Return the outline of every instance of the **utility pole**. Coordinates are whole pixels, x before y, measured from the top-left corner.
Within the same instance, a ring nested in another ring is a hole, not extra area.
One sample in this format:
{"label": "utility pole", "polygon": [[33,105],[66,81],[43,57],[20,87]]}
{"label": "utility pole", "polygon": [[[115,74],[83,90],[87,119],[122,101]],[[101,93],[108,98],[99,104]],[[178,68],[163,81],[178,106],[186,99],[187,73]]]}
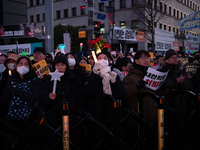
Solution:
{"label": "utility pole", "polygon": [[93,40],[94,26],[93,27],[94,15],[94,0],[88,0],[88,29],[87,27],[88,31],[88,52],[90,56],[91,52],[91,48],[89,46],[89,41],[92,40]]}
{"label": "utility pole", "polygon": [[45,46],[46,52],[50,53],[53,52],[54,52],[54,34],[53,30],[54,32],[53,25],[53,0],[45,0]]}

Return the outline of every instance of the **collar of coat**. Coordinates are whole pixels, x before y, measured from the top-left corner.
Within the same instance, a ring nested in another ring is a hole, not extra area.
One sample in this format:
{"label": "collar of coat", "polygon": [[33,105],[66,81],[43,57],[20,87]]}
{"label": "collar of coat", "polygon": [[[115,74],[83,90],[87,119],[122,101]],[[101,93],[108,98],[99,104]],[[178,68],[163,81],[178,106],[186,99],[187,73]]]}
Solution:
{"label": "collar of coat", "polygon": [[169,69],[178,69],[183,70],[183,66],[184,64],[182,60],[178,60],[178,64],[176,65],[174,65],[167,63],[167,60],[163,59],[160,61],[160,65],[163,67],[165,67]]}

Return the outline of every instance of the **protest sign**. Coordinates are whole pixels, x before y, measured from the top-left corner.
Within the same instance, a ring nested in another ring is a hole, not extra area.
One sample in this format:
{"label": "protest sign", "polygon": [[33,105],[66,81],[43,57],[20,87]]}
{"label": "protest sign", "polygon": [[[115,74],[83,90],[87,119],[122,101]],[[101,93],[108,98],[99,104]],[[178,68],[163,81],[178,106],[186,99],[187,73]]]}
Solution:
{"label": "protest sign", "polygon": [[147,71],[147,75],[145,76],[143,80],[147,82],[146,87],[152,89],[152,90],[156,90],[161,87],[163,83],[167,76],[168,72],[161,72],[154,69],[150,67],[149,67]]}
{"label": "protest sign", "polygon": [[124,77],[129,73],[127,71],[123,71],[121,72],[123,76]]}
{"label": "protest sign", "polygon": [[186,57],[179,57],[178,59],[182,61],[183,61],[183,65],[186,65],[184,64],[188,63],[188,58]]}
{"label": "protest sign", "polygon": [[50,72],[50,71],[45,60],[44,59],[34,64],[33,65],[33,71],[35,71],[38,77],[38,78],[42,79],[44,75],[48,75]]}
{"label": "protest sign", "polygon": [[133,41],[137,41],[137,32],[138,31],[129,29],[117,27],[115,25],[113,33],[113,39],[122,40]]}
{"label": "protest sign", "polygon": [[186,73],[190,73],[194,75],[196,74],[197,68],[199,68],[200,66],[199,64],[189,63],[188,62],[185,66],[185,71]]}

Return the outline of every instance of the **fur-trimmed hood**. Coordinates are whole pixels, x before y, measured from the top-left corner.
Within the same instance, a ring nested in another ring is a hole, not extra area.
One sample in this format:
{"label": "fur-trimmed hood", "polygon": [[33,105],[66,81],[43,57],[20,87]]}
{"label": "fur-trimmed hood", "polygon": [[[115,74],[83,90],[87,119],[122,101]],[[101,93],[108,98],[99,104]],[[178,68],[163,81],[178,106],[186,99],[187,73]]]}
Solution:
{"label": "fur-trimmed hood", "polygon": [[[183,70],[183,68],[184,64],[182,60],[178,60],[177,68],[181,70]],[[163,66],[167,66],[168,64],[167,60],[163,59],[160,61],[160,66],[163,67]]]}

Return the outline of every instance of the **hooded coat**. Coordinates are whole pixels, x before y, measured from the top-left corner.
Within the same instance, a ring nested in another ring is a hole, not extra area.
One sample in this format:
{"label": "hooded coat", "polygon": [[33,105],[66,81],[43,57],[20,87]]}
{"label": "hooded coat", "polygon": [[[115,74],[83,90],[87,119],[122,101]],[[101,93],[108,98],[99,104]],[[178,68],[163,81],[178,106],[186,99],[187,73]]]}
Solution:
{"label": "hooded coat", "polygon": [[[153,93],[160,96],[162,96],[168,91],[163,91],[160,89],[154,91],[146,87],[138,89],[137,85],[138,81],[143,80],[143,79],[146,74],[145,72],[147,71],[148,67],[143,67],[145,66],[138,65],[135,63],[133,63],[133,67],[131,69],[130,67],[129,74],[126,76],[125,76],[122,82],[124,88],[126,93],[125,99],[128,101],[128,108],[129,110],[133,110],[134,112],[138,113],[138,93],[141,92],[148,92]],[[156,101],[150,97],[145,97],[143,103],[143,119],[150,124],[154,123],[157,119],[158,114],[157,113],[158,109],[157,107],[158,105]],[[136,122],[132,119],[130,119],[129,123],[132,124],[136,124]],[[137,66],[137,70],[136,68]]]}

